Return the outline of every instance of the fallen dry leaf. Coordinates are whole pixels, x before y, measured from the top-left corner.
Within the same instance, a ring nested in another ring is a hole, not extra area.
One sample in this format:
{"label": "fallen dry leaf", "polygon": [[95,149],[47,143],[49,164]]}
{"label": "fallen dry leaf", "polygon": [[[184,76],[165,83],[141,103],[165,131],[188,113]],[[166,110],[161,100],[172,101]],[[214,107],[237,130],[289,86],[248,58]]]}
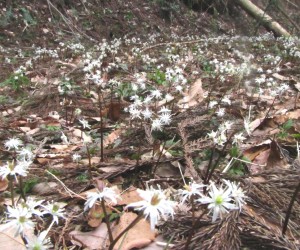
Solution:
{"label": "fallen dry leaf", "polygon": [[[115,250],[120,249],[125,250],[129,250],[135,248],[140,248],[149,245],[155,238],[155,232],[151,230],[149,222],[143,219],[142,219],[121,238],[116,244],[114,248]],[[119,223],[116,227],[113,233],[114,237],[116,237],[138,216],[134,213],[130,212],[125,212],[121,217]]]}
{"label": "fallen dry leaf", "polygon": [[142,200],[142,199],[138,193],[137,190],[138,189],[134,187],[130,187],[130,188],[126,190],[126,191],[121,194],[121,199],[117,201],[119,202],[116,204],[121,205],[128,205],[128,204]]}
{"label": "fallen dry leaf", "polygon": [[111,133],[106,137],[104,139],[104,147],[108,146],[110,144],[114,143],[115,140],[118,139],[122,132],[122,130],[120,129],[118,129],[116,130]]}
{"label": "fallen dry leaf", "polygon": [[188,107],[192,107],[198,104],[203,101],[204,97],[204,92],[202,86],[202,79],[200,78],[198,78],[184,95],[183,99],[179,101],[179,104],[187,105]]}
{"label": "fallen dry leaf", "polygon": [[0,191],[5,191],[7,189],[8,185],[8,181],[5,177],[4,179],[0,178]]}
{"label": "fallen dry leaf", "polygon": [[[101,223],[103,218],[104,218],[104,214],[101,206],[97,204],[96,204],[89,210],[88,217],[88,222],[89,226],[93,227],[97,227],[100,226]],[[108,212],[109,208],[107,208],[107,213],[111,213],[111,210],[109,211]]]}
{"label": "fallen dry leaf", "polygon": [[71,238],[72,243],[78,246],[92,250],[95,249],[99,250],[100,249],[107,249],[106,247],[107,231],[107,227],[105,223],[103,223],[93,231],[87,232],[73,231],[68,234]]}
{"label": "fallen dry leaf", "polygon": [[[15,235],[16,229],[13,227],[6,228],[6,226],[5,224],[1,224],[0,227],[0,249],[3,250],[21,250],[26,249],[25,245],[21,237],[19,236],[15,237]],[[30,229],[25,229],[24,232],[26,236],[27,236],[29,240],[32,239],[33,235],[33,229],[29,230]]]}

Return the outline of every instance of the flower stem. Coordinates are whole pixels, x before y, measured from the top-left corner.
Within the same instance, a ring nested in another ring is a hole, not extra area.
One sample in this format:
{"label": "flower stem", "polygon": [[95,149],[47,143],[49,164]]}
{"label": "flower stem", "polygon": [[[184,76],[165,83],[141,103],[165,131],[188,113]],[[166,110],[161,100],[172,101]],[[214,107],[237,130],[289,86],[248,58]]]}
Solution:
{"label": "flower stem", "polygon": [[284,223],[282,229],[282,235],[284,236],[286,232],[289,220],[292,210],[293,205],[295,201],[300,190],[300,180],[294,192],[289,205],[286,215]]}
{"label": "flower stem", "polygon": [[91,181],[93,177],[92,176],[92,168],[91,159],[91,155],[87,144],[86,143],[86,147],[88,158],[88,163],[89,161],[88,166],[88,171],[90,179]]}
{"label": "flower stem", "polygon": [[24,190],[23,181],[23,176],[19,176],[19,186],[21,194],[21,196],[23,199],[26,204],[26,198]]}
{"label": "flower stem", "polygon": [[14,191],[13,180],[13,176],[10,175],[9,178],[9,183],[11,195],[12,207],[15,207],[14,198]]}
{"label": "flower stem", "polygon": [[108,232],[110,243],[114,242],[113,241],[113,237],[111,229],[110,224],[109,218],[107,213],[103,197],[101,200],[101,204],[105,218],[105,219],[107,226]]}
{"label": "flower stem", "polygon": [[156,171],[159,164],[161,158],[163,154],[164,148],[165,150],[166,142],[165,140],[162,147],[162,149],[159,153],[159,156],[155,165],[153,169],[153,175],[154,175]]}
{"label": "flower stem", "polygon": [[140,213],[124,230],[115,238],[113,242],[112,241],[108,249],[109,250],[113,250],[113,249],[115,245],[121,237],[133,227],[139,222],[142,217],[143,219],[143,213]]}
{"label": "flower stem", "polygon": [[184,249],[187,250],[188,250],[188,247],[192,239],[192,235],[193,236],[196,229],[197,224],[199,223],[201,219],[207,211],[207,209],[205,209],[202,214],[198,217],[194,224],[193,224],[189,234],[189,236],[186,242]]}

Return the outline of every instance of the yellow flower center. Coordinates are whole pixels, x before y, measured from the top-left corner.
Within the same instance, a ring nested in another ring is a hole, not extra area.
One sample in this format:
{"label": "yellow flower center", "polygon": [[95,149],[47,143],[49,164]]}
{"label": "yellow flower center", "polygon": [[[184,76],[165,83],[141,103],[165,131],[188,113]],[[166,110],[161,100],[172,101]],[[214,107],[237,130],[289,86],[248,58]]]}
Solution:
{"label": "yellow flower center", "polygon": [[191,187],[188,185],[184,185],[184,188],[189,192],[191,192]]}
{"label": "yellow flower center", "polygon": [[220,195],[218,195],[217,197],[216,195],[215,202],[217,205],[221,205],[223,202],[223,197]]}
{"label": "yellow flower center", "polygon": [[15,166],[14,162],[12,161],[13,162],[9,162],[8,165],[9,168],[12,172],[14,170]]}
{"label": "yellow flower center", "polygon": [[151,205],[155,206],[155,205],[159,204],[159,203],[161,199],[160,199],[158,194],[154,194],[151,199],[151,203],[150,201]]}
{"label": "yellow flower center", "polygon": [[21,223],[25,223],[26,221],[26,217],[24,216],[20,216],[19,219],[20,224]]}

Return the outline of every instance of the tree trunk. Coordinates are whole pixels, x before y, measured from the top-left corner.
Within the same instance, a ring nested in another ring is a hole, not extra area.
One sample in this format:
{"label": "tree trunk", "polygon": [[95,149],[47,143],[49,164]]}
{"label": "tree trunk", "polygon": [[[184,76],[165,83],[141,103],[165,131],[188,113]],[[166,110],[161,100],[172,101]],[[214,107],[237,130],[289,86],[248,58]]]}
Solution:
{"label": "tree trunk", "polygon": [[249,0],[235,0],[237,4],[241,7],[250,15],[262,23],[262,24],[265,28],[274,32],[275,36],[284,36],[286,37],[291,36],[289,32],[282,27],[278,22],[274,21],[271,17],[258,7],[255,5]]}

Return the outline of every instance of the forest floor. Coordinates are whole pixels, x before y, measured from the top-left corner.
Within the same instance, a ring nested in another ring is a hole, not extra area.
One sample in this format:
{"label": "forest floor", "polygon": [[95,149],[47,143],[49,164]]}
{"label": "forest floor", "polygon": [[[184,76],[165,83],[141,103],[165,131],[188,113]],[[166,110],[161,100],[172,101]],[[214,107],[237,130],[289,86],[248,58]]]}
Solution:
{"label": "forest floor", "polygon": [[[300,249],[300,204],[299,185],[300,153],[299,141],[300,135],[300,41],[298,37],[275,38],[250,17],[242,13],[237,7],[219,10],[219,5],[201,12],[196,5],[193,10],[179,1],[77,1],[71,5],[66,1],[34,1],[30,4],[20,1],[9,6],[0,5],[0,65],[0,249],[63,249]],[[299,18],[299,6],[289,6],[292,20]],[[118,240],[118,235],[129,226],[130,230]],[[39,244],[46,248],[33,248]],[[140,218],[148,213],[147,220]]]}

